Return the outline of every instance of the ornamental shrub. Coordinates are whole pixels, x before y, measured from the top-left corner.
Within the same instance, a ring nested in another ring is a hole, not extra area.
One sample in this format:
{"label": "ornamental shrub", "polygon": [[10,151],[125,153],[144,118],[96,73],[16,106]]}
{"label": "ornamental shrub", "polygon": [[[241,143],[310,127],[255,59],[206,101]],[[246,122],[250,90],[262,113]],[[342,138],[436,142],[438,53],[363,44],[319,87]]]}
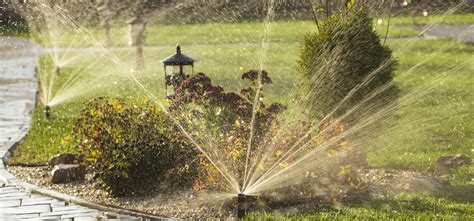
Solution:
{"label": "ornamental shrub", "polygon": [[[225,92],[221,86],[213,85],[210,78],[203,73],[197,73],[184,80],[176,90],[170,109],[196,142],[203,148],[203,152],[207,152],[218,167],[227,168],[238,182],[242,182],[244,178],[246,155],[249,145],[252,147],[250,157],[259,156],[256,151],[280,113],[287,108],[278,102],[267,106],[263,101],[263,89],[261,89],[257,99],[257,87],[272,83],[271,79],[265,70],[250,70],[241,75],[242,80],[247,81],[249,86],[242,89],[239,93],[231,92]],[[217,169],[204,155],[200,153],[200,178],[195,181],[195,188],[199,189],[204,187],[215,188],[222,188],[226,182]],[[258,104],[253,103],[258,99]],[[250,131],[253,126],[254,130]]]}
{"label": "ornamental shrub", "polygon": [[[343,121],[347,126],[364,117],[368,117],[397,98],[398,90],[396,86],[389,83],[393,80],[395,67],[398,62],[393,58],[391,49],[382,44],[379,36],[374,31],[372,25],[372,19],[365,8],[357,5],[350,9],[346,9],[338,15],[333,15],[318,24],[319,32],[307,34],[302,45],[299,66],[299,99],[311,116],[320,119],[336,110],[331,117],[337,117],[343,115],[352,108],[361,103],[364,98],[369,99],[354,113]],[[346,97],[349,98],[343,102]],[[337,108],[341,102],[341,106]]]}
{"label": "ornamental shrub", "polygon": [[94,167],[99,182],[105,186],[110,193],[116,196],[127,196],[146,193],[153,190],[158,190],[168,186],[178,187],[192,184],[196,172],[195,165],[196,154],[192,147],[183,141],[178,133],[174,130],[172,121],[157,107],[146,101],[130,104],[126,104],[123,100],[104,97],[87,101],[74,128],[73,140],[79,153],[83,155],[86,163]]}

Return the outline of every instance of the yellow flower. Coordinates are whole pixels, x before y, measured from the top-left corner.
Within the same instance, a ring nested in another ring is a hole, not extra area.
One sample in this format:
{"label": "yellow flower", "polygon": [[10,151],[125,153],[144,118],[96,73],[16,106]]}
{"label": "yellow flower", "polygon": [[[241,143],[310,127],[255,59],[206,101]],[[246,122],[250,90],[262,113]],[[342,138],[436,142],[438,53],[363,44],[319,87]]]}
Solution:
{"label": "yellow flower", "polygon": [[344,146],[348,145],[349,143],[350,142],[346,140],[346,141],[341,142],[341,145]]}
{"label": "yellow flower", "polygon": [[341,167],[339,172],[338,175],[339,176],[344,176],[342,175],[346,174],[346,169],[343,167]]}
{"label": "yellow flower", "polygon": [[207,181],[209,184],[213,184],[215,181],[215,180],[213,176],[207,176]]}
{"label": "yellow flower", "polygon": [[235,123],[236,128],[240,128],[241,126],[241,124],[239,120],[236,120]]}

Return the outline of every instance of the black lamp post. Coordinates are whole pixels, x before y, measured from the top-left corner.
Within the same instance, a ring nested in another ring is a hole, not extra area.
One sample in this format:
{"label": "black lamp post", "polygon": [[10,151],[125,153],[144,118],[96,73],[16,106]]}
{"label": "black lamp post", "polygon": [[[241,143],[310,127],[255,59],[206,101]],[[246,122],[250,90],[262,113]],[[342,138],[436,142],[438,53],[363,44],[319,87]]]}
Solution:
{"label": "black lamp post", "polygon": [[[190,75],[185,74],[189,72],[189,71],[194,72],[194,64],[195,60],[181,53],[181,47],[177,44],[176,50],[176,54],[171,55],[163,60],[162,61],[164,65],[165,83],[165,96],[169,99],[173,98],[175,89],[181,84],[181,82]],[[171,91],[168,88],[168,86],[172,86]],[[191,67],[191,70],[188,68]]]}

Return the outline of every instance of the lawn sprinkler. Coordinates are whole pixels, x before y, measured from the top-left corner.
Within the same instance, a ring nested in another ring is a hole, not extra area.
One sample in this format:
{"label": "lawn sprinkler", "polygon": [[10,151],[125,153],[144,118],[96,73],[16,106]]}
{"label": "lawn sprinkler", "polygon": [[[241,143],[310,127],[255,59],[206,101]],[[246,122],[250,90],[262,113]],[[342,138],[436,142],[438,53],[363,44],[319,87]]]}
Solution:
{"label": "lawn sprinkler", "polygon": [[56,66],[55,71],[56,76],[60,76],[61,68],[60,66]]}
{"label": "lawn sprinkler", "polygon": [[246,214],[247,205],[246,200],[246,195],[244,193],[241,193],[237,194],[237,218],[240,219],[244,218]]}
{"label": "lawn sprinkler", "polygon": [[51,113],[51,108],[48,104],[47,106],[46,104],[44,113],[46,118],[49,119],[51,114],[50,111]]}

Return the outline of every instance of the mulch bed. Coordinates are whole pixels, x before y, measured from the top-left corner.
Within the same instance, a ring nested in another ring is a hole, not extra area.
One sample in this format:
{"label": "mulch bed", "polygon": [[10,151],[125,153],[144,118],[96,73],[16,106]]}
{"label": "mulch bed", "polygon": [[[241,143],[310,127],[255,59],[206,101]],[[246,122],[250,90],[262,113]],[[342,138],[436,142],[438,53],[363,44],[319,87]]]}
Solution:
{"label": "mulch bed", "polygon": [[[191,190],[174,192],[175,193],[153,193],[146,197],[127,197],[119,198],[111,196],[94,181],[91,173],[88,173],[85,181],[66,184],[54,184],[50,182],[51,178],[51,168],[44,166],[37,167],[13,166],[9,166],[8,170],[20,179],[36,185],[63,193],[79,197],[92,202],[126,209],[135,210],[167,217],[188,218],[212,218],[227,219],[235,217],[235,212],[229,202],[231,198],[224,194],[214,194],[196,193]],[[402,193],[414,193],[427,192],[431,193],[439,191],[443,188],[444,184],[436,177],[431,175],[425,175],[418,172],[401,170],[371,169],[357,170],[357,176],[365,183],[369,190],[367,195],[363,199],[381,199],[393,196]],[[279,212],[284,212],[291,213],[297,211],[294,205],[287,205],[287,208],[279,208]],[[306,207],[309,205],[302,205]]]}

